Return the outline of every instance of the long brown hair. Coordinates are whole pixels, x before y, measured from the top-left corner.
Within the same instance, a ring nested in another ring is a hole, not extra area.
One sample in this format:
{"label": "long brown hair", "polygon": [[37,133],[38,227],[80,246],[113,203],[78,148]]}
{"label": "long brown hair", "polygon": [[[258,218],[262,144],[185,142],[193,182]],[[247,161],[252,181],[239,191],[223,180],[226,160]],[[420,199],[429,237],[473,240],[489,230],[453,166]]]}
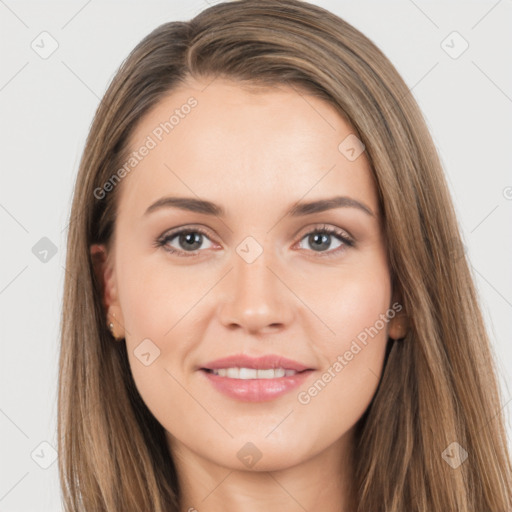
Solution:
{"label": "long brown hair", "polygon": [[[392,276],[411,322],[407,338],[391,345],[376,396],[358,423],[354,473],[358,512],[396,511],[504,512],[512,507],[512,474],[493,357],[439,158],[416,102],[392,64],[370,40],[342,19],[319,7],[296,0],[243,0],[213,5],[188,22],[163,23],[137,45],[119,69],[96,112],[78,172],[70,218],[63,302],[58,404],[59,470],[66,512],[178,511],[180,495],[176,471],[162,428],[140,398],[131,375],[124,343],[114,344],[106,328],[101,286],[96,278],[89,249],[92,243],[111,244],[120,185],[100,199],[95,192],[107,182],[127,158],[130,135],[143,115],[163,97],[191,77],[207,79],[226,77],[242,84],[290,85],[300,94],[312,94],[330,103],[356,130],[366,149],[377,185]],[[455,441],[467,451],[468,459],[454,469],[441,455]]]}

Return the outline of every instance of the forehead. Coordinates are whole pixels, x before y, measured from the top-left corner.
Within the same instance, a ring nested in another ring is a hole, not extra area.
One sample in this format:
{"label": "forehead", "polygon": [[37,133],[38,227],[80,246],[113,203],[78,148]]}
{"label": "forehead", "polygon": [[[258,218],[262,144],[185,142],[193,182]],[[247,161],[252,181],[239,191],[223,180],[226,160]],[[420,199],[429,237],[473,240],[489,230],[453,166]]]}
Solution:
{"label": "forehead", "polygon": [[122,183],[124,190],[122,195],[132,208],[138,208],[164,194],[178,191],[189,196],[193,194],[224,203],[227,195],[233,201],[240,197],[260,207],[273,198],[289,203],[307,194],[317,195],[326,192],[349,193],[362,196],[373,210],[377,211],[376,196],[369,163],[364,152],[356,159],[347,158],[346,141],[355,136],[355,131],[329,103],[293,87],[282,85],[271,87],[249,86],[222,79],[216,79],[209,82],[192,81],[165,96],[139,122],[130,139],[130,150],[139,154],[134,166]]}

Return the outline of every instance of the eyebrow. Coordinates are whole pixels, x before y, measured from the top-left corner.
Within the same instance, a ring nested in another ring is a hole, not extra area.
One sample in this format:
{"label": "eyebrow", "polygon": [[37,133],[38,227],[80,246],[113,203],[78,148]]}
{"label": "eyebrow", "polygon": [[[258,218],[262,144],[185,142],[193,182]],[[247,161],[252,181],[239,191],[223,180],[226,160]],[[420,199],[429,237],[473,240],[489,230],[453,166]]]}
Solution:
{"label": "eyebrow", "polygon": [[[322,199],[306,202],[299,202],[292,205],[285,214],[294,217],[304,216],[329,210],[342,207],[347,207],[356,208],[371,216],[375,216],[374,212],[365,204],[352,198],[345,196],[337,196],[329,198]],[[226,213],[223,207],[210,201],[189,197],[169,197],[160,198],[146,209],[144,215],[148,215],[152,212],[165,208],[176,208],[188,211],[221,217],[225,217]]]}

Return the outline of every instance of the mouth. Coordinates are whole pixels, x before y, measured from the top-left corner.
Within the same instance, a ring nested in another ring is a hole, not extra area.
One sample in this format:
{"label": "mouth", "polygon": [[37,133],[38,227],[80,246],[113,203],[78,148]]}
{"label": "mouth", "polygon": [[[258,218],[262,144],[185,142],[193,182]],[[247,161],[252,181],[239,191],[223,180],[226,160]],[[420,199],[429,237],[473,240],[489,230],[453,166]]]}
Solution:
{"label": "mouth", "polygon": [[278,356],[271,355],[255,358],[244,355],[238,355],[214,361],[199,369],[213,388],[228,397],[236,400],[248,402],[262,402],[275,399],[299,387],[315,370],[295,361]]}
{"label": "mouth", "polygon": [[[233,367],[226,368],[210,369],[205,368],[201,369],[207,372],[222,377],[226,377],[232,379],[246,380],[261,379],[273,379],[292,376],[300,373],[302,373],[292,369],[278,368],[258,369],[242,367],[243,368]],[[302,371],[308,371],[307,369]]]}

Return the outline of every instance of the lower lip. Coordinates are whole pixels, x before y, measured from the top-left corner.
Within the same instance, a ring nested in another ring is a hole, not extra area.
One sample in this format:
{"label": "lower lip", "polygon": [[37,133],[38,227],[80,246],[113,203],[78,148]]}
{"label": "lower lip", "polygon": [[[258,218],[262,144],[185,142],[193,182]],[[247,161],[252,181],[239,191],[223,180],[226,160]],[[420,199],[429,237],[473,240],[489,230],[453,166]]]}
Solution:
{"label": "lower lip", "polygon": [[221,376],[202,370],[201,371],[215,388],[222,393],[232,398],[248,402],[259,402],[272,400],[289,392],[303,384],[312,372],[312,370],[307,370],[290,376],[271,379],[235,379]]}

